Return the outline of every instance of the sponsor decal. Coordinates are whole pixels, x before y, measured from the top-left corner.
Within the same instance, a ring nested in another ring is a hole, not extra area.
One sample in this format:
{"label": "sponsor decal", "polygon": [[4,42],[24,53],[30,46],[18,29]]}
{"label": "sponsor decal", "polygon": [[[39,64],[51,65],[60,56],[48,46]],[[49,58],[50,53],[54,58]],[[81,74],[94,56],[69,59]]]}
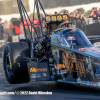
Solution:
{"label": "sponsor decal", "polygon": [[55,75],[55,70],[56,69],[52,68],[52,74]]}
{"label": "sponsor decal", "polygon": [[49,60],[50,64],[51,63],[53,62],[53,58],[50,57]]}
{"label": "sponsor decal", "polygon": [[80,72],[81,73],[81,77],[83,73],[85,78],[85,70],[84,61],[78,60],[77,59],[74,63],[72,59],[70,59],[68,65],[69,65],[70,75],[72,71],[73,72]]}
{"label": "sponsor decal", "polygon": [[45,73],[41,73],[43,74],[41,75],[46,77],[48,75]]}
{"label": "sponsor decal", "polygon": [[68,36],[68,39],[66,40],[75,40],[77,39],[73,36]]}
{"label": "sponsor decal", "polygon": [[54,67],[55,69],[62,68],[60,69],[64,68],[65,69],[66,68],[64,64],[58,64],[54,65]]}
{"label": "sponsor decal", "polygon": [[67,72],[67,71],[63,69],[64,70],[60,70],[60,74],[66,74]]}
{"label": "sponsor decal", "polygon": [[[72,58],[68,57],[68,54],[64,52],[62,54],[62,59],[61,57],[63,64],[58,64],[54,65],[54,67],[57,71],[58,68],[63,69],[67,69],[65,70],[70,72],[71,75],[73,72],[77,72],[77,75],[82,75],[80,76],[84,75],[85,78],[86,76],[86,72],[85,65],[85,61],[81,59]],[[54,57],[57,59],[56,57],[57,57],[55,53]],[[59,55],[59,54],[58,53],[58,55]],[[59,58],[59,57],[58,56],[58,58]],[[56,60],[56,62],[57,62],[57,61]],[[58,60],[58,62],[59,62],[59,61]]]}
{"label": "sponsor decal", "polygon": [[83,73],[85,78],[86,77],[85,72],[85,61],[84,60],[72,58],[66,57],[65,53],[63,53],[63,64],[65,65],[66,69],[66,71],[70,71],[70,75],[72,72],[77,72],[78,75],[81,74],[81,77]]}
{"label": "sponsor decal", "polygon": [[85,48],[80,48],[79,51],[85,51],[87,49]]}
{"label": "sponsor decal", "polygon": [[12,69],[11,59],[10,54],[9,52],[8,54],[10,66],[10,69]]}
{"label": "sponsor decal", "polygon": [[54,68],[54,64],[49,64],[49,66],[53,66]]}
{"label": "sponsor decal", "polygon": [[36,74],[31,74],[31,78],[40,78],[41,77],[41,73],[34,73]]}
{"label": "sponsor decal", "polygon": [[95,63],[96,73],[95,71],[95,75],[99,80],[100,78],[100,67],[98,63]]}
{"label": "sponsor decal", "polygon": [[51,79],[54,80],[54,75],[51,75]]}
{"label": "sponsor decal", "polygon": [[36,72],[47,72],[47,68],[36,68],[32,67],[34,68],[30,68],[30,72],[33,72],[31,73]]}
{"label": "sponsor decal", "polygon": [[100,72],[100,67],[98,63],[95,63],[96,70],[96,74],[99,74]]}

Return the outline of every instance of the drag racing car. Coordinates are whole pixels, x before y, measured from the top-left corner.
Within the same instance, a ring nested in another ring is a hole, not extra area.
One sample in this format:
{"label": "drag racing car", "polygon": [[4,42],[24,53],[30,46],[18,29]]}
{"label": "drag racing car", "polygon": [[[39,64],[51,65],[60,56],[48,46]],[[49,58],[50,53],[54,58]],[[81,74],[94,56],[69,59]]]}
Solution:
{"label": "drag racing car", "polygon": [[[39,21],[40,31],[37,30],[34,26],[35,26],[32,21],[31,21],[21,0],[17,0],[19,10],[21,17],[21,21],[22,21],[26,39],[19,41],[21,42],[11,43],[7,44],[4,50],[4,55],[3,60],[4,70],[7,81],[11,84],[15,84],[26,83],[30,81],[52,81],[63,82],[74,83],[98,86],[100,85],[100,49],[92,45],[91,43],[85,35],[81,30],[76,28],[72,28],[72,23],[68,22],[69,16],[66,14],[50,15],[46,15],[41,3],[39,0],[34,0],[34,8],[37,12],[37,16]],[[42,24],[42,20],[40,14],[40,10],[39,8],[40,6],[45,16],[43,20],[45,19],[45,25]],[[25,22],[26,21],[28,28],[29,32],[28,33],[25,29],[24,20]],[[34,10],[33,17],[33,21],[34,19],[34,15],[36,12]],[[28,24],[27,17],[30,22],[30,24]],[[22,19],[24,14],[25,19],[26,20]]]}

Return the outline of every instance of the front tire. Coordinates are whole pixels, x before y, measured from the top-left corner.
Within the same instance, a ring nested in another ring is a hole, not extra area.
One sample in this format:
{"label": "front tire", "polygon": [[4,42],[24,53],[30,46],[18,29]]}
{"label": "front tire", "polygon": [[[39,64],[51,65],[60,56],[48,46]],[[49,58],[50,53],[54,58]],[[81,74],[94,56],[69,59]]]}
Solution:
{"label": "front tire", "polygon": [[3,60],[4,70],[7,81],[11,84],[14,84],[25,83],[29,82],[29,76],[28,72],[27,63],[23,61],[23,57],[30,57],[29,47],[28,47],[27,43],[23,42],[18,42],[20,43],[11,43],[7,44],[4,50],[4,55]]}

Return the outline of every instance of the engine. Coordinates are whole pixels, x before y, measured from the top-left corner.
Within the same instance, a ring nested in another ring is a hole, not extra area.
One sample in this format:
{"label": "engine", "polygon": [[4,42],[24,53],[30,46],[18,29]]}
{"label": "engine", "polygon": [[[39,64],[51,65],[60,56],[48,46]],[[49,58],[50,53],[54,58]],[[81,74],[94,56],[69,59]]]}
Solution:
{"label": "engine", "polygon": [[34,55],[38,60],[39,62],[44,61],[49,59],[49,56],[51,52],[50,38],[49,36],[46,36],[42,38],[36,40],[35,43]]}

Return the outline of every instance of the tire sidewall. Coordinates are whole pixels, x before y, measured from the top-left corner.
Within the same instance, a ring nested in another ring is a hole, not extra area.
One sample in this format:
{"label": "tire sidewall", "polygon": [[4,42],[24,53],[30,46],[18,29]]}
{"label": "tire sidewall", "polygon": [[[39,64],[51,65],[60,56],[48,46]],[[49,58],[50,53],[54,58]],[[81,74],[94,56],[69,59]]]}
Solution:
{"label": "tire sidewall", "polygon": [[[29,76],[28,72],[27,63],[23,61],[23,57],[30,57],[29,48],[27,44],[28,43],[22,42],[23,43],[17,42],[19,43],[11,43],[7,44],[4,50],[4,55],[3,60],[5,75],[7,80],[10,84],[14,84],[25,83],[29,82]],[[10,71],[9,78],[6,70],[6,69],[6,55],[9,55],[10,59]]]}
{"label": "tire sidewall", "polygon": [[[5,47],[4,51],[3,62],[5,75],[8,82],[11,83],[12,83],[12,79],[14,78],[14,66],[13,68],[14,61],[12,52],[10,47],[9,44]],[[10,62],[10,76],[8,77],[6,70],[6,56],[8,55]]]}

